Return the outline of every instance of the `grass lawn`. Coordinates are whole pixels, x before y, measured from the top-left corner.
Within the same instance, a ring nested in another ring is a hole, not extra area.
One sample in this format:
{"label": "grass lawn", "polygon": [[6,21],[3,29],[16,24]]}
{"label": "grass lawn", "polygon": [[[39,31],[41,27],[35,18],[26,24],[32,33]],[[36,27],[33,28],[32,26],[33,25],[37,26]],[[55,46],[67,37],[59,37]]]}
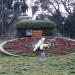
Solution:
{"label": "grass lawn", "polygon": [[4,57],[0,56],[0,75],[75,75],[75,56],[73,55],[68,55],[64,56],[60,56],[54,57],[56,56],[46,57],[46,60],[42,61],[40,61],[38,57],[20,57],[6,56],[2,56]]}

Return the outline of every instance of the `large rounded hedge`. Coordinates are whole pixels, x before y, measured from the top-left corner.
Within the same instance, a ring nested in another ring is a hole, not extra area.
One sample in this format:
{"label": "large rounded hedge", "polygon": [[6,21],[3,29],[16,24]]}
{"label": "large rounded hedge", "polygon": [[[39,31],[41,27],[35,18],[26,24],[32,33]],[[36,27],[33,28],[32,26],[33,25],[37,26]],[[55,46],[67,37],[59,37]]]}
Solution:
{"label": "large rounded hedge", "polygon": [[55,28],[56,25],[55,24],[53,21],[40,20],[32,20],[34,21],[30,21],[18,22],[16,25],[16,29],[23,29],[21,28],[25,29],[29,28],[27,29],[36,29],[34,28],[38,29],[41,28],[41,29],[45,28],[49,28],[50,29]]}
{"label": "large rounded hedge", "polygon": [[26,30],[28,29],[32,29],[32,30],[36,29],[40,30],[41,29],[43,31],[42,36],[52,36],[53,34],[53,30],[55,27],[56,26],[54,22],[50,21],[42,20],[34,20],[30,21],[19,22],[16,24],[17,36],[18,37],[25,37],[29,35],[26,35]]}

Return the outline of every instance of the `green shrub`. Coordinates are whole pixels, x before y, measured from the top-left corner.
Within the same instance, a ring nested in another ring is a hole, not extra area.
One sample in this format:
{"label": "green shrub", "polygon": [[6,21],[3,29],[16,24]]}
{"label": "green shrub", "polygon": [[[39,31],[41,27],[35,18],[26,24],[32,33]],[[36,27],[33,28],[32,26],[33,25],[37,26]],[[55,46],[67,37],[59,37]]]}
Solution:
{"label": "green shrub", "polygon": [[7,49],[11,49],[13,47],[9,44],[4,44],[3,48]]}
{"label": "green shrub", "polygon": [[67,50],[74,51],[75,51],[75,48],[71,48]]}
{"label": "green shrub", "polygon": [[51,35],[52,37],[53,33],[53,30],[55,27],[56,26],[54,22],[50,21],[40,20],[33,20],[35,21],[30,21],[20,22],[16,24],[17,36],[19,37],[23,37],[27,36],[26,33],[26,29],[39,29],[43,30],[43,34],[41,35],[46,36],[50,36]]}
{"label": "green shrub", "polygon": [[26,28],[25,29],[29,28],[27,29],[38,28],[50,28],[50,29],[55,27],[55,23],[51,21],[39,20],[33,20],[35,21],[30,21],[20,22],[16,24],[16,29],[17,29],[21,28],[19,29],[24,28],[22,29]]}

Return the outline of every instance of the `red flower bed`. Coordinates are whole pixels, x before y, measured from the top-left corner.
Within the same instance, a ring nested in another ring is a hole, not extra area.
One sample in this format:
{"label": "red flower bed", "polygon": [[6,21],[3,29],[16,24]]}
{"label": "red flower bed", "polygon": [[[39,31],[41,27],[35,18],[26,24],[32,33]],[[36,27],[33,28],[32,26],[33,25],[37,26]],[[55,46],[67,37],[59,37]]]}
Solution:
{"label": "red flower bed", "polygon": [[[52,43],[52,47],[48,49],[46,48],[45,50],[46,56],[56,55],[56,56],[69,54],[75,52],[74,50],[75,46],[75,42],[73,41],[71,41],[67,39],[61,38],[57,38],[47,37],[45,41],[45,43],[49,43],[49,42]],[[40,54],[40,50],[38,49],[37,51],[33,52],[32,49],[33,51],[32,45],[36,44],[40,38],[39,36],[39,38],[31,37],[25,37],[27,38],[18,39],[15,41],[9,42],[4,45],[4,48],[9,51],[14,51],[12,52],[16,51],[20,51],[20,53],[18,54],[22,55],[31,54],[35,55],[39,55]],[[51,42],[51,39],[55,39],[56,40]]]}

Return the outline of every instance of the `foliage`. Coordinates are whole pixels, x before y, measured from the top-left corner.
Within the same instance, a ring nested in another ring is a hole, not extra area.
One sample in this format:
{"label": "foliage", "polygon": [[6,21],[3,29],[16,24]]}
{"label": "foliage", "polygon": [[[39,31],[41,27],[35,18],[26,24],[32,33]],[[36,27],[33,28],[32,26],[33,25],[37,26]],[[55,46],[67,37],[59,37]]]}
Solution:
{"label": "foliage", "polygon": [[52,16],[52,17],[49,18],[54,21],[56,23],[56,27],[59,32],[62,33],[63,33],[63,27],[64,17],[62,16],[60,11],[58,10],[56,10]]}
{"label": "foliage", "polygon": [[[6,36],[8,33],[10,27],[14,21],[15,20],[17,19],[17,16],[19,13],[18,14],[16,9],[14,12],[14,8],[12,6],[13,0],[8,0],[4,1],[6,0],[1,0],[0,7],[1,5],[0,10],[1,8],[0,17],[0,21],[1,19],[0,24],[0,29],[1,27],[0,32],[1,32],[0,35],[2,35]],[[9,16],[13,15],[12,16],[12,17]],[[16,15],[16,13],[17,13],[17,14]],[[14,17],[14,15],[15,15],[15,16]]]}
{"label": "foliage", "polygon": [[19,9],[20,5],[19,2],[15,2],[14,7],[15,12],[17,9]]}
{"label": "foliage", "polygon": [[[54,11],[59,10],[63,16],[63,12],[61,10],[62,6],[61,8],[61,4],[63,6],[65,11],[66,11],[65,14],[66,14],[65,17],[68,15],[72,15],[71,14],[74,10],[75,8],[74,3],[75,5],[75,0],[36,0],[37,4],[37,6],[41,6],[39,8],[43,9],[41,10],[43,11],[47,10],[49,13],[53,15],[54,13]],[[38,11],[38,10],[37,9],[37,11]],[[46,14],[46,13],[45,12],[45,14]]]}
{"label": "foliage", "polygon": [[32,7],[32,14],[34,15],[38,9],[38,6],[36,5]]}
{"label": "foliage", "polygon": [[66,21],[65,19],[65,23],[64,27],[66,35],[72,38],[75,38],[75,12],[73,13],[67,17]]}
{"label": "foliage", "polygon": [[44,29],[43,32],[43,37],[44,35],[47,36],[53,36],[55,32],[53,31],[55,30],[49,29]]}
{"label": "foliage", "polygon": [[[6,36],[10,34],[7,33],[10,33],[14,23],[16,22],[18,18],[21,14],[22,12],[21,13],[22,9],[21,7],[21,9],[19,8],[23,5],[17,0],[16,1],[12,0],[1,0],[0,3],[0,29],[1,27],[0,31],[0,35]],[[24,2],[23,1],[23,3],[24,3]]]}
{"label": "foliage", "polygon": [[[42,4],[40,5],[40,8],[42,8],[41,6],[43,5],[42,13],[43,12],[46,10],[53,16],[49,18],[52,19],[57,24],[57,28],[60,33],[63,33],[64,36],[64,33],[65,33],[65,35],[72,37],[74,36],[74,33],[75,32],[73,28],[74,28],[74,26],[73,23],[74,21],[73,22],[70,22],[70,20],[74,20],[71,18],[69,19],[70,16],[72,15],[73,12],[75,12],[75,0],[40,0],[40,2],[39,1],[37,3]],[[66,11],[65,14],[61,10],[63,8],[61,6],[63,6],[64,7],[64,9]],[[63,23],[65,23],[67,21],[67,25],[65,24],[65,31],[64,31],[64,24]],[[41,20],[43,18],[44,19],[44,15],[41,15]],[[44,8],[45,10],[43,10]],[[44,14],[46,14],[45,12]],[[68,18],[67,16],[69,16]],[[70,23],[68,23],[69,21]],[[37,5],[38,6],[38,4]],[[37,16],[37,17],[39,17]],[[63,17],[63,16],[65,16]],[[64,17],[66,17],[64,18]],[[66,19],[67,18],[67,20]],[[46,2],[47,1],[47,2]],[[68,19],[69,19],[69,20]],[[72,24],[72,25],[71,24]],[[69,27],[69,28],[68,28]]]}
{"label": "foliage", "polygon": [[21,8],[21,12],[26,12],[27,8],[28,10],[28,6],[25,2],[24,4],[22,4]]}
{"label": "foliage", "polygon": [[29,28],[27,29],[37,28],[35,29],[40,28],[54,28],[55,27],[55,23],[51,21],[39,20],[36,21],[36,20],[32,21],[27,21],[19,23],[16,24],[16,28],[18,29],[21,28],[19,29],[23,28],[21,29],[26,28],[26,29]]}
{"label": "foliage", "polygon": [[[16,24],[17,34],[18,37],[22,37],[26,36],[26,29],[39,29],[43,30],[43,36],[46,36],[53,35],[53,32],[50,31],[53,30],[55,27],[56,26],[54,22],[50,21],[40,20],[35,20],[33,21],[29,21],[21,22]],[[49,32],[48,33],[48,31],[49,31]],[[46,32],[47,32],[47,33],[46,34]],[[51,33],[51,34],[50,35],[50,33]]]}
{"label": "foliage", "polygon": [[75,48],[70,48],[72,49],[68,49],[71,51],[75,51]]}
{"label": "foliage", "polygon": [[6,49],[11,49],[13,47],[9,44],[4,44],[3,48]]}

